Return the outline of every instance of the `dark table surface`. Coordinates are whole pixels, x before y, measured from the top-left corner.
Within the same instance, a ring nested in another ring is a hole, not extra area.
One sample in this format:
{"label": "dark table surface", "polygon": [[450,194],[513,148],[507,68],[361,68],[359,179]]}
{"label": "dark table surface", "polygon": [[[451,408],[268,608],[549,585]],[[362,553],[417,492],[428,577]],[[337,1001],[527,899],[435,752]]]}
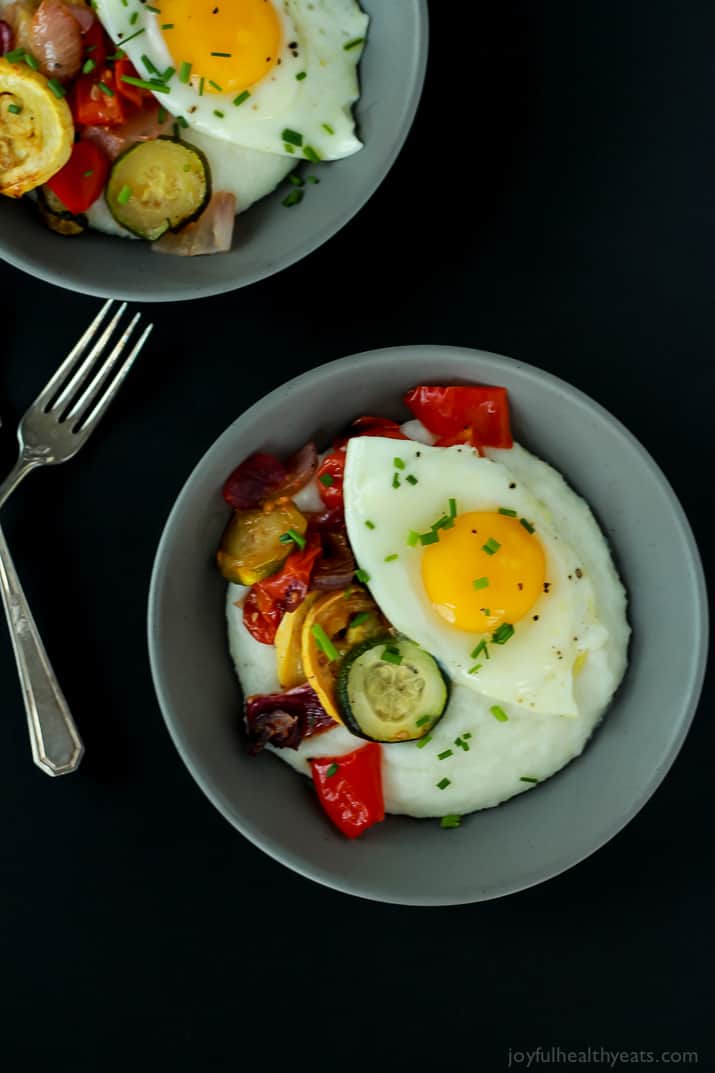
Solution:
{"label": "dark table surface", "polygon": [[[508,354],[565,377],[610,409],[643,441],[679,493],[707,561],[712,477],[714,172],[713,131],[715,8],[705,2],[506,0],[472,5],[433,3],[431,62],[421,111],[404,152],[383,187],[354,221],[322,250],[272,280],[221,298],[151,308],[158,330],[103,428],[77,462],[32,476],[3,510],[3,523],[36,617],[87,744],[80,773],[51,781],[32,765],[9,641],[0,637],[0,745],[4,784],[0,892],[1,1052],[7,1069],[41,1073],[277,1071],[344,1068],[402,1072],[455,1067],[507,1069],[511,1050],[593,1050],[585,1068],[608,1068],[604,1051],[653,1052],[652,1069],[670,1068],[660,1051],[699,1052],[699,1069],[715,1069],[713,1028],[712,680],[685,746],[661,789],[626,829],[590,859],[542,886],[496,902],[451,909],[398,908],[351,899],[291,874],[235,833],[196,787],[169,740],[154,697],[145,646],[145,609],[152,556],[168,511],[188,472],[211,442],[244,408],[291,374],[355,350],[413,342],[461,344]],[[17,419],[97,306],[97,301],[41,284],[2,265],[1,463],[10,468]],[[541,1069],[567,1063],[558,1051],[541,1056]]]}

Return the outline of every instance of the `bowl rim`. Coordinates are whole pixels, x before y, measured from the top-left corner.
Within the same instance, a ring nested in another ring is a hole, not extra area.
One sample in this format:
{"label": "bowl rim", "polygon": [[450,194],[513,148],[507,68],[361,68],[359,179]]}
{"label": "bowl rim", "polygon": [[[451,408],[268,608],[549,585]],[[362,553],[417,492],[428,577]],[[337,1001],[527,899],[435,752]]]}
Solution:
{"label": "bowl rim", "polygon": [[[182,287],[177,293],[151,292],[143,283],[135,288],[124,287],[120,290],[99,283],[85,282],[25,255],[21,252],[8,251],[0,233],[0,259],[38,280],[93,297],[159,303],[199,299],[235,291],[276,275],[309,256],[340,232],[367,204],[382,184],[396,162],[414,122],[424,89],[429,49],[429,15],[427,0],[412,0],[416,6],[417,24],[415,55],[414,84],[409,105],[398,128],[394,132],[392,146],[370,178],[363,197],[354,202],[346,202],[337,217],[327,226],[316,228],[312,236],[301,245],[301,249],[282,256],[262,268],[258,268],[241,280],[197,282],[189,290]],[[97,232],[101,239],[110,239],[115,237]]]}
{"label": "bowl rim", "polygon": [[[182,486],[162,530],[151,573],[147,613],[148,650],[152,678],[161,713],[170,736],[187,769],[212,804],[237,831],[273,859],[306,878],[344,894],[386,904],[432,906],[471,904],[507,896],[551,880],[589,857],[622,831],[650,799],[673,765],[685,741],[698,707],[707,666],[709,619],[706,582],[700,553],[691,527],[681,503],[663,471],[638,438],[618,418],[585,392],[554,374],[530,364],[490,351],[453,345],[421,344],[380,348],[344,356],[318,365],[284,382],[256,401],[235,419],[201,455]],[[448,355],[484,359],[508,366],[535,382],[544,380],[570,401],[586,407],[606,420],[648,468],[668,499],[673,519],[693,573],[696,602],[693,611],[698,642],[692,679],[683,697],[679,729],[670,746],[627,810],[616,817],[586,851],[560,861],[550,868],[486,893],[478,891],[469,897],[407,895],[399,898],[352,888],[349,881],[305,863],[303,859],[253,831],[249,820],[237,820],[229,803],[192,758],[191,751],[173,717],[159,669],[160,661],[159,642],[153,626],[158,616],[158,605],[166,550],[194,480],[212,454],[233,438],[244,422],[257,419],[279,399],[285,402],[285,393],[329,369],[360,363],[362,368],[387,361],[405,360],[417,353],[436,350]]]}

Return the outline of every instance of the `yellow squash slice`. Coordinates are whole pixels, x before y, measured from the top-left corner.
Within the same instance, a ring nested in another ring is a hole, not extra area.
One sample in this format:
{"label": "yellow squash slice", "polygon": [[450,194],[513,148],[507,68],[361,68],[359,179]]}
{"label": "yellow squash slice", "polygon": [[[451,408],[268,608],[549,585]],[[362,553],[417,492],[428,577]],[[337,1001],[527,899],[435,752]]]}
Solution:
{"label": "yellow squash slice", "polygon": [[350,646],[346,639],[346,633],[355,614],[375,611],[375,605],[367,590],[352,586],[350,590],[324,594],[311,604],[302,626],[301,652],[302,664],[307,680],[316,692],[325,711],[338,722],[343,723],[336,698],[336,682],[340,660],[330,660],[315,638],[314,626],[327,637],[334,646],[339,656],[343,656]]}
{"label": "yellow squash slice", "polygon": [[310,591],[295,611],[284,614],[275,636],[276,663],[279,682],[282,689],[291,689],[304,683],[307,677],[303,667],[301,645],[303,625],[311,607],[321,594],[316,591]]}
{"label": "yellow squash slice", "polygon": [[23,63],[12,63],[0,57],[0,194],[17,198],[43,184],[61,169],[70,157],[74,135],[72,116],[66,100],[55,95],[46,78]]}

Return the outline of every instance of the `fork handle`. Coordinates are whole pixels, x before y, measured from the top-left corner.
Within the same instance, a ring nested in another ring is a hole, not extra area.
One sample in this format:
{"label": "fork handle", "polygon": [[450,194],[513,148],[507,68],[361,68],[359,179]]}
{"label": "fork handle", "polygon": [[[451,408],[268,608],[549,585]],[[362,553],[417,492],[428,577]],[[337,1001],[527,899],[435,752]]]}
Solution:
{"label": "fork handle", "polygon": [[74,772],[82,759],[84,748],[44,647],[13,564],[8,546],[0,528],[0,587],[23,692],[34,763],[49,775],[54,776]]}

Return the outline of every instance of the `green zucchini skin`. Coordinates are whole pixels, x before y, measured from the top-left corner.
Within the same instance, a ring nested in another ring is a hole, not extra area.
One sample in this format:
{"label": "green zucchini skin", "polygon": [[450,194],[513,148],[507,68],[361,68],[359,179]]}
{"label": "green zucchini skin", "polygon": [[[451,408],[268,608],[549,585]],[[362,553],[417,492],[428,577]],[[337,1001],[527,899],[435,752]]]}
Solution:
{"label": "green zucchini skin", "polygon": [[[118,224],[138,237],[150,241],[155,241],[168,230],[176,232],[199,217],[209,202],[212,191],[211,170],[205,154],[195,146],[177,139],[161,136],[150,141],[135,143],[118,156],[112,165],[105,189],[105,199],[112,215]],[[175,171],[179,182],[185,173],[198,180],[196,190],[188,190],[189,178],[184,179],[185,191],[184,203],[167,204],[165,213],[157,210],[147,211],[145,220],[141,221],[141,211],[130,201],[123,205],[119,200],[119,195],[125,185],[131,188],[133,176],[147,175],[152,166],[162,166],[162,156],[174,158],[173,164],[177,169],[181,160],[181,172]],[[169,150],[168,146],[174,147],[179,151]]]}
{"label": "green zucchini skin", "polygon": [[[383,635],[368,640],[352,649],[343,660],[336,686],[336,694],[345,725],[352,733],[367,740],[388,744],[409,741],[417,741],[431,731],[445,711],[449,697],[449,681],[436,660],[408,638]],[[393,654],[393,659],[384,660],[382,656],[386,649]],[[394,658],[395,652],[400,656],[399,663]]]}

